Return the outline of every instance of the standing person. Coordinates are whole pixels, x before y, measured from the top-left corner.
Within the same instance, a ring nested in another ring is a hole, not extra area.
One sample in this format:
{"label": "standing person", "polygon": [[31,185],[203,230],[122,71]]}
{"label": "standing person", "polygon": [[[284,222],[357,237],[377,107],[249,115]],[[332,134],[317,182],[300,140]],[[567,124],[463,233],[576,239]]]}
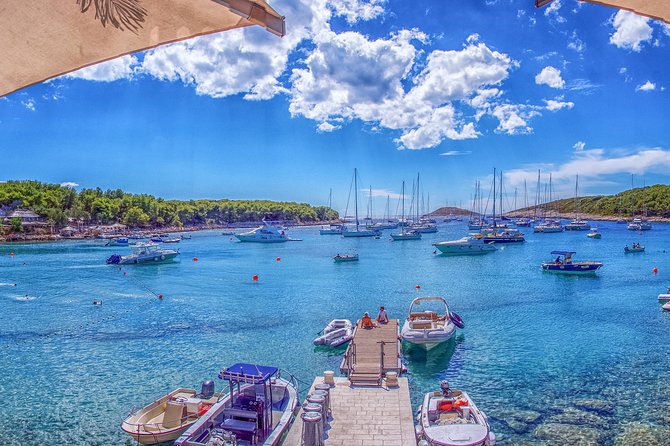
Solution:
{"label": "standing person", "polygon": [[381,306],[378,315],[376,319],[379,324],[387,324],[389,320],[385,309],[384,306]]}

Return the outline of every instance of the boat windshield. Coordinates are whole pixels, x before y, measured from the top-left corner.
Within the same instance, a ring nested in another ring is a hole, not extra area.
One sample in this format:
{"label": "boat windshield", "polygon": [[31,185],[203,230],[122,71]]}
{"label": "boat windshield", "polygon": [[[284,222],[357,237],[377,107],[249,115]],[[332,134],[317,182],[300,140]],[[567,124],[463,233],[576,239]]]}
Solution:
{"label": "boat windshield", "polygon": [[449,316],[449,310],[446,301],[440,297],[425,297],[415,299],[412,303],[409,310],[409,319],[434,319],[438,317]]}

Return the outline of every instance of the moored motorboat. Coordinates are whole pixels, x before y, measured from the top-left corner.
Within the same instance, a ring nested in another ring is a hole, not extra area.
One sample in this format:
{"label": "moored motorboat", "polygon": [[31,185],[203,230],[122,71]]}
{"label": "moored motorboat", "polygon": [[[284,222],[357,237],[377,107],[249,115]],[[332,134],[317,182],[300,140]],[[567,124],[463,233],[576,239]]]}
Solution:
{"label": "moored motorboat", "polygon": [[160,248],[156,243],[138,243],[132,247],[132,253],[126,256],[122,256],[115,254],[109,257],[106,262],[108,264],[134,264],[155,263],[173,260],[179,253],[178,251]]}
{"label": "moored motorboat", "polygon": [[602,234],[599,232],[597,228],[591,228],[591,233],[590,231],[587,235],[587,237],[594,239],[598,239],[602,238]]}
{"label": "moored motorboat", "polygon": [[111,239],[106,242],[105,246],[125,246],[129,245],[129,239],[125,237],[120,237],[112,239]]}
{"label": "moored motorboat", "polygon": [[172,244],[177,243],[181,243],[179,242],[183,239],[182,238],[178,238],[176,237],[174,238],[166,238],[162,240],[162,243]]}
{"label": "moored motorboat", "polygon": [[313,344],[316,345],[321,345],[333,348],[348,342],[353,338],[353,333],[354,327],[351,321],[346,319],[334,319],[326,325],[322,331],[320,336],[314,339]]}
{"label": "moored motorboat", "polygon": [[[456,313],[450,312],[445,299],[441,297],[420,297],[413,300],[410,306],[408,314],[401,331],[401,336],[404,341],[421,347],[429,350],[441,343],[448,341],[452,336],[457,328],[464,328],[463,320]],[[441,307],[439,310],[430,309],[422,311],[417,311],[417,307],[431,303],[436,304]]]}
{"label": "moored motorboat", "polygon": [[338,254],[333,257],[333,261],[336,263],[351,262],[360,260],[359,259],[359,255],[357,254]]}
{"label": "moored motorboat", "polygon": [[583,231],[590,230],[591,228],[588,222],[585,221],[581,219],[578,218],[573,220],[569,223],[564,226],[565,231]]}
{"label": "moored motorboat", "polygon": [[512,243],[518,243],[525,242],[525,238],[523,233],[508,230],[504,230],[506,231],[498,232],[494,231],[487,234],[483,235],[482,239],[484,243],[490,244],[491,243],[505,244]]}
{"label": "moored motorboat", "polygon": [[549,262],[543,262],[540,268],[544,271],[563,274],[594,274],[603,266],[602,262],[589,261],[577,262],[573,262],[572,257],[575,253],[571,251],[552,251],[551,254],[557,256],[556,260]]}
{"label": "moored motorboat", "polygon": [[482,236],[472,236],[464,237],[458,240],[437,242],[433,244],[442,254],[451,255],[473,255],[484,254],[496,251],[498,249],[491,243],[485,243]]}
{"label": "moored motorboat", "polygon": [[662,293],[658,295],[658,301],[661,302],[670,302],[670,286],[668,290],[666,293]]}
{"label": "moored motorboat", "polygon": [[330,227],[323,227],[319,230],[320,235],[341,235],[344,227],[342,224],[332,224],[328,226]]}
{"label": "moored motorboat", "polygon": [[390,234],[391,237],[393,241],[412,240],[418,240],[422,238],[422,236],[420,232],[413,230],[408,230],[404,231],[399,232],[401,233]]}
{"label": "moored motorboat", "polygon": [[286,235],[284,230],[279,227],[266,224],[245,233],[236,234],[235,237],[241,242],[271,243],[279,243],[289,241],[289,239]]}
{"label": "moored motorboat", "polygon": [[192,236],[189,234],[181,234],[180,236],[181,240],[188,240],[192,239]]}
{"label": "moored motorboat", "polygon": [[281,370],[275,367],[243,363],[239,363],[220,371],[219,378],[229,382],[229,393],[220,399],[214,406],[175,441],[174,446],[200,446],[223,445],[250,446],[256,445],[277,446],[281,444],[297,413],[299,406],[297,384],[294,376],[282,377]]}
{"label": "moored motorboat", "polygon": [[121,429],[132,437],[139,443],[145,445],[152,445],[175,440],[209,410],[219,399],[222,394],[214,392],[214,381],[206,381],[202,385],[200,394],[193,389],[179,388],[167,394],[139,410],[128,415],[121,424]]}
{"label": "moored motorboat", "polygon": [[447,380],[440,382],[441,391],[427,393],[419,410],[418,423],[416,427],[417,440],[419,445],[444,446],[495,446],[496,438],[490,429],[487,416],[478,408],[465,391],[450,389]]}
{"label": "moored motorboat", "polygon": [[624,248],[624,252],[627,253],[635,253],[644,252],[646,248],[638,243],[634,243],[629,247],[627,244]]}

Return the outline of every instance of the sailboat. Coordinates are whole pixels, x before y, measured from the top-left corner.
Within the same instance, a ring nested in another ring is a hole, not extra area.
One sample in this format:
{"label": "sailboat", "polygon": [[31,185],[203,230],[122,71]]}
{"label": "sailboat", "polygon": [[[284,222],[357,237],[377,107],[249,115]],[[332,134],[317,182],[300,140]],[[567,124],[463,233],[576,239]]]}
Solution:
{"label": "sailboat", "polygon": [[646,197],[646,184],[643,184],[643,218],[634,218],[632,222],[628,224],[627,229],[630,230],[639,230],[637,231],[651,230],[652,226],[647,220]]}
{"label": "sailboat", "polygon": [[[331,224],[327,227],[321,227],[320,232],[319,230],[320,235],[338,235],[342,234],[343,226],[342,224],[336,224]],[[332,210],[332,187],[330,190],[329,197],[328,208]]]}
{"label": "sailboat", "polygon": [[[553,201],[552,192],[552,175],[550,172],[549,176],[548,193],[548,202],[545,203],[544,216],[542,223],[535,226],[534,231],[536,233],[558,233],[563,231],[563,227],[561,225],[560,219],[547,218],[547,213],[551,217],[551,212],[550,205]],[[546,196],[544,200],[547,200]]]}
{"label": "sailboat", "polygon": [[576,218],[569,223],[565,225],[564,229],[567,231],[579,231],[590,230],[591,228],[590,224],[580,218],[579,213],[578,185],[578,175],[576,176],[575,197],[575,210]]}
{"label": "sailboat", "polygon": [[344,227],[342,231],[342,237],[369,237],[380,236],[380,231],[373,229],[364,229],[360,227],[358,212],[358,189],[357,185],[358,177],[357,170],[355,167],[354,172],[355,215],[355,226],[352,227],[348,226]]}
{"label": "sailboat", "polygon": [[416,197],[416,201],[415,199],[417,213],[416,216],[416,222],[412,225],[412,229],[417,232],[422,233],[433,233],[437,232],[437,225],[433,223],[428,219],[427,220],[425,216],[421,216],[420,208],[419,204],[420,194],[420,174],[417,174]]}
{"label": "sailboat", "polygon": [[[524,234],[519,232],[511,231],[507,229],[503,229],[496,225],[496,199],[495,201],[496,193],[496,170],[494,167],[493,184],[493,214],[492,216],[493,220],[491,232],[484,235],[482,239],[484,243],[519,243],[525,241]],[[501,191],[500,196],[500,207],[502,212],[502,184],[503,176],[501,171],[500,178],[500,187]]]}
{"label": "sailboat", "polygon": [[[409,229],[408,230],[406,226],[402,226],[403,230],[399,233],[391,234],[391,238],[395,241],[406,240],[416,240],[421,239],[421,233],[415,230]],[[405,205],[404,201],[405,195],[405,183],[403,180],[402,185],[402,193],[401,191],[402,199],[402,212],[401,221],[404,222],[405,220]]]}

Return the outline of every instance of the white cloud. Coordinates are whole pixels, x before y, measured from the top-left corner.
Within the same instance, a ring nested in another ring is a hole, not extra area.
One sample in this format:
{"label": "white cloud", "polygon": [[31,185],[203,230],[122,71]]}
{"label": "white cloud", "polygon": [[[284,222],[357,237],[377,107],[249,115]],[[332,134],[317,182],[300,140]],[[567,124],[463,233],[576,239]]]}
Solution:
{"label": "white cloud", "polygon": [[651,40],[652,36],[652,29],[647,18],[628,11],[620,10],[609,20],[616,31],[610,37],[610,43],[620,48],[630,49],[637,52],[641,50],[643,43]]}
{"label": "white cloud", "polygon": [[575,29],[570,36],[570,42],[568,43],[567,48],[576,51],[577,53],[581,53],[585,51],[586,47],[586,44],[579,38],[577,33]]}
{"label": "white cloud", "polygon": [[545,100],[547,110],[552,111],[556,111],[560,110],[564,108],[569,109],[573,108],[574,104],[574,103],[569,101],[555,100]]}
{"label": "white cloud", "polygon": [[28,99],[21,101],[22,105],[27,109],[31,111],[35,111],[36,109],[35,104],[35,100],[31,98],[28,98]]}
{"label": "white cloud", "polygon": [[492,115],[498,119],[499,125],[495,131],[512,135],[532,133],[532,129],[528,123],[529,119],[540,114],[535,107],[516,104],[501,104],[494,107]]}
{"label": "white cloud", "polygon": [[573,149],[578,152],[583,151],[586,145],[587,144],[583,141],[578,141],[573,145]]}
{"label": "white cloud", "polygon": [[362,0],[334,0],[329,3],[335,15],[344,17],[350,25],[362,20],[371,20],[383,14],[386,0],[370,0],[366,1]]}
{"label": "white cloud", "polygon": [[332,124],[328,122],[322,122],[317,126],[317,130],[321,132],[331,132],[333,131],[341,128],[341,126],[337,126]]}
{"label": "white cloud", "polygon": [[126,55],[118,58],[80,69],[64,76],[68,78],[74,78],[92,81],[106,82],[110,82],[123,79],[132,79],[138,62],[137,57],[130,55]]}
{"label": "white cloud", "polygon": [[453,150],[449,150],[451,151],[447,151],[440,154],[442,156],[458,156],[469,155],[473,152],[469,151],[465,151]]}
{"label": "white cloud", "polygon": [[566,86],[569,90],[581,92],[583,94],[588,95],[593,94],[594,90],[601,87],[602,85],[593,83],[587,79],[574,79]]}
{"label": "white cloud", "polygon": [[552,66],[548,66],[543,68],[541,72],[536,75],[535,80],[536,84],[540,85],[545,84],[552,88],[561,89],[565,88],[565,81],[562,79],[560,70]]}
{"label": "white cloud", "polygon": [[389,197],[393,199],[399,199],[403,196],[399,193],[391,191],[387,189],[372,189],[360,189],[364,194],[369,197],[385,197],[383,198]]}
{"label": "white cloud", "polygon": [[63,187],[74,188],[79,186],[79,184],[75,182],[63,182],[59,184],[61,185],[59,186]]}
{"label": "white cloud", "polygon": [[544,14],[547,17],[552,18],[559,23],[563,23],[567,20],[562,16],[560,15],[559,11],[562,7],[561,0],[555,0],[545,9]]}
{"label": "white cloud", "polygon": [[652,91],[656,89],[656,84],[651,82],[652,81],[647,81],[643,84],[639,85],[636,87],[636,91]]}

